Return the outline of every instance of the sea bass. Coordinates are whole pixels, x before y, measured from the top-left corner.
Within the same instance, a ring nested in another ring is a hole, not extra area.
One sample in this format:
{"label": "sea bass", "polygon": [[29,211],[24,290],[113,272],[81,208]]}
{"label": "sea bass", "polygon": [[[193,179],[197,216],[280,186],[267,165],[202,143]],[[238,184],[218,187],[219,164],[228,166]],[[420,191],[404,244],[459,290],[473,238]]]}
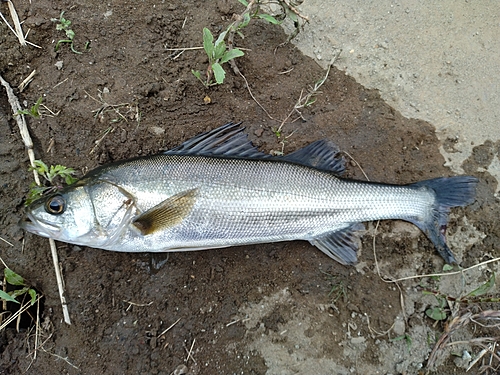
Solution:
{"label": "sea bass", "polygon": [[30,232],[64,242],[108,250],[127,252],[154,252],[196,250],[282,241],[306,240],[340,263],[351,264],[356,263],[360,232],[365,228],[361,222],[385,219],[399,219],[413,223],[423,231],[447,263],[457,263],[446,243],[445,234],[450,207],[469,205],[474,201],[477,179],[469,176],[438,178],[401,186],[343,179],[344,160],[337,146],[326,140],[320,140],[286,156],[274,157],[261,152],[249,141],[240,124],[230,123],[190,139],[178,147],[157,155],[116,162],[94,169],[77,182],[52,195],[42,197],[30,205],[21,226]]}

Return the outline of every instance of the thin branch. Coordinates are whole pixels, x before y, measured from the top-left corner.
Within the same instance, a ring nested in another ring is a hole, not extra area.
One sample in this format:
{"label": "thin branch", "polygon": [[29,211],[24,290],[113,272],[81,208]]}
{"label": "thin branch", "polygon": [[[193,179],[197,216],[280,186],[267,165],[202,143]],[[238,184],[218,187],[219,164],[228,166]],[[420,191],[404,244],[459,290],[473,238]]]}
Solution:
{"label": "thin branch", "polygon": [[13,20],[14,25],[15,29],[15,33],[21,45],[24,46],[26,45],[26,41],[24,37],[24,34],[22,30],[17,12],[13,4],[10,0],[7,1],[12,20]]}
{"label": "thin branch", "polygon": [[159,334],[158,337],[161,337],[163,335],[176,325],[181,319],[182,318],[178,318],[177,320],[166,329]]}
{"label": "thin branch", "polygon": [[314,86],[309,89],[308,93],[304,97],[304,91],[302,88],[299,98],[294,106],[290,112],[287,116],[281,123],[276,132],[281,132],[282,129],[286,122],[291,116],[295,111],[300,117],[298,118],[303,118],[302,114],[299,110],[304,108],[314,103],[316,96],[321,93],[319,90],[326,81],[329,75],[331,68],[339,57],[343,49],[337,49],[329,64],[326,72],[322,79],[321,79],[314,84]]}
{"label": "thin branch", "polygon": [[68,309],[67,304],[64,293],[65,292],[64,287],[64,282],[60,271],[57,250],[54,239],[49,238],[49,242],[53,261],[54,269],[55,267],[56,280],[58,287],[60,298],[64,319],[65,323],[71,326],[71,322]]}
{"label": "thin branch", "polygon": [[13,244],[6,240],[1,237],[0,236],[0,240],[6,243],[12,247],[14,247],[14,245]]}
{"label": "thin branch", "polygon": [[24,36],[18,16],[13,4],[10,0],[7,0],[8,5],[12,20],[14,24],[15,30],[7,21],[0,11],[0,16],[9,28],[19,40],[20,44],[24,46],[28,44],[34,47],[41,49],[41,47],[35,44],[30,42],[26,39],[29,33],[29,29],[25,36]]}
{"label": "thin branch", "polygon": [[470,270],[487,264],[496,262],[500,261],[500,257],[492,259],[482,262],[467,268],[456,271],[444,273],[423,274],[405,277],[393,280],[381,279],[386,282],[393,283],[401,281],[421,278],[428,277],[434,277],[449,276],[454,275],[461,274]]}
{"label": "thin branch", "polygon": [[[22,305],[20,309],[6,320],[0,325],[0,331],[2,330],[11,323],[15,320],[25,311],[29,308],[31,307],[31,302],[29,301]],[[38,295],[36,302],[37,302],[43,297],[42,295]]]}
{"label": "thin branch", "polygon": [[[35,167],[34,163],[35,159],[33,148],[33,143],[23,114],[18,114],[22,109],[17,98],[8,82],[4,80],[2,76],[0,76],[0,82],[4,87],[7,93],[9,103],[10,103],[15,118],[22,138],[28,153],[31,166]],[[71,324],[68,310],[66,300],[64,296],[64,290],[62,278],[60,271],[56,245],[54,239],[49,239],[52,256],[60,298],[64,317],[64,321],[68,324]],[[38,173],[34,169],[34,178],[37,185],[41,185]]]}
{"label": "thin branch", "polygon": [[[258,105],[266,114],[270,119],[274,119],[273,118],[269,113],[259,102],[255,97],[252,92],[250,88],[249,84],[245,76],[238,70],[238,72],[243,79],[244,79],[247,89],[249,93],[252,98]],[[230,61],[232,61],[231,59]]]}
{"label": "thin branch", "polygon": [[196,340],[195,338],[194,338],[190,348],[189,351],[185,348],[187,352],[187,358],[184,360],[187,364],[190,358],[195,364],[196,365],[197,363],[193,356],[192,357],[192,353]]}
{"label": "thin branch", "polygon": [[[250,0],[245,10],[241,14],[233,16],[235,20],[229,27],[229,30],[227,38],[228,44],[228,50],[231,51],[234,47],[234,36],[237,31],[239,26],[244,20],[244,16],[251,13],[255,4],[256,0]],[[236,75],[238,74],[242,75],[234,59],[229,60],[229,62],[233,71]]]}

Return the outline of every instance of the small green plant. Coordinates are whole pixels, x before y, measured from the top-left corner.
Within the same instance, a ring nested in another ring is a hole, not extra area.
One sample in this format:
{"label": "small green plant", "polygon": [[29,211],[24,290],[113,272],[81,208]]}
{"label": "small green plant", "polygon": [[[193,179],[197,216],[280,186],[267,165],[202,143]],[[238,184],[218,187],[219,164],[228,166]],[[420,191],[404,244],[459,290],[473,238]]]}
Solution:
{"label": "small green plant", "polygon": [[[59,49],[61,44],[66,43],[70,44],[71,51],[77,54],[82,54],[82,52],[76,50],[74,46],[74,41],[75,33],[70,27],[72,22],[69,20],[63,17],[64,11],[60,14],[59,20],[55,18],[51,19],[52,22],[56,22],[56,30],[60,31],[64,31],[66,35],[66,39],[58,40],[55,46],[56,53]],[[89,42],[87,42],[84,49],[88,49]]]}
{"label": "small green plant", "polygon": [[22,115],[20,114],[27,115],[28,115],[34,118],[38,118],[40,117],[39,108],[42,102],[43,98],[44,97],[40,97],[34,105],[28,110],[18,110],[16,114],[17,115]]}
{"label": "small green plant", "polygon": [[[299,18],[308,23],[308,18],[302,15],[294,7],[303,1],[289,2],[285,0],[278,0],[277,3],[281,9],[281,12],[275,16],[261,11],[264,4],[268,5],[272,2],[267,1],[253,0],[249,1],[245,0],[237,0],[247,8],[239,15],[234,15],[235,21],[231,23],[227,29],[221,33],[214,44],[214,37],[208,28],[203,28],[203,47],[209,59],[209,62],[206,73],[206,79],[203,79],[200,71],[192,70],[193,75],[201,81],[206,87],[223,83],[225,76],[225,71],[221,65],[229,61],[236,74],[241,74],[233,59],[244,55],[243,51],[233,47],[234,34],[238,34],[241,38],[245,38],[241,30],[247,26],[252,19],[261,19],[273,24],[279,24],[287,17],[293,21],[296,29],[289,38],[285,44],[298,34],[301,26]],[[227,49],[225,39],[227,39]],[[215,82],[211,79],[215,77]]]}
{"label": "small green plant", "polygon": [[75,171],[74,169],[66,167],[62,165],[57,165],[48,167],[42,160],[34,160],[35,167],[30,167],[30,170],[34,170],[45,179],[49,186],[39,186],[34,183],[31,185],[26,202],[26,206],[44,194],[62,189],[62,181],[67,185],[71,185],[78,180],[74,177]]}
{"label": "small green plant", "polygon": [[36,170],[38,174],[44,177],[50,184],[54,184],[55,177],[62,177],[67,185],[74,183],[76,180],[76,178],[72,176],[75,174],[75,170],[61,165],[52,166],[48,167],[43,161],[39,160],[35,160],[35,166],[34,170]]}
{"label": "small green plant", "polygon": [[[245,13],[243,17],[243,21],[240,26],[239,28],[242,28],[248,25],[248,24],[252,18],[257,18],[265,20],[272,24],[279,24],[282,22],[275,17],[267,13],[262,13],[260,12],[261,8],[260,9],[261,2],[257,0],[255,9],[253,13]],[[245,0],[237,0],[246,7],[248,7],[249,3]],[[283,19],[286,17],[282,17]]]}
{"label": "small green plant", "polygon": [[[204,80],[200,71],[191,70],[192,72],[206,87],[218,84],[222,84],[225,78],[225,71],[222,66],[225,63],[232,62],[233,70],[238,71],[233,60],[244,55],[243,51],[237,48],[233,48],[233,40],[236,33],[242,38],[244,38],[242,31],[249,24],[252,19],[262,19],[272,24],[280,24],[281,22],[277,17],[261,11],[262,1],[255,1],[237,0],[247,8],[242,14],[235,16],[237,20],[230,24],[228,28],[220,34],[215,42],[212,33],[206,28],[203,29],[203,47],[208,57],[209,61],[206,73],[206,79]],[[289,14],[286,2],[279,1],[283,11],[282,20]],[[215,83],[211,80],[215,77]],[[295,13],[291,18],[296,17]]]}
{"label": "small green plant", "polygon": [[331,299],[332,298],[334,303],[338,301],[341,297],[344,303],[347,302],[347,294],[346,289],[343,282],[341,281],[333,285],[332,283],[332,285],[331,289],[328,295]]}
{"label": "small green plant", "polygon": [[495,285],[495,272],[491,276],[486,282],[464,296],[457,298],[446,295],[436,290],[423,290],[423,295],[434,295],[437,301],[437,305],[429,307],[425,312],[428,317],[436,321],[442,321],[447,319],[449,311],[447,308],[448,302],[452,302],[460,304],[494,303],[500,302],[500,298],[496,297],[484,297]]}
{"label": "small green plant", "polygon": [[0,298],[8,302],[20,303],[16,298],[27,293],[30,297],[30,302],[32,306],[37,300],[37,294],[36,290],[30,287],[25,281],[23,277],[8,268],[4,268],[4,278],[6,282],[12,286],[21,287],[23,288],[19,289],[14,289],[13,291],[7,292],[3,290],[0,290]]}
{"label": "small green plant", "polygon": [[[224,38],[226,37],[228,30],[221,33],[215,42],[212,34],[209,29],[205,28],[203,30],[203,47],[209,59],[209,64],[206,73],[206,80],[202,80],[200,71],[191,71],[206,87],[217,84],[222,84],[225,78],[225,72],[221,65],[233,59],[244,55],[243,51],[236,48],[229,50],[227,50]],[[215,82],[211,81],[213,76],[215,78]]]}
{"label": "small green plant", "polygon": [[[308,18],[300,13],[295,7],[299,5],[304,1],[302,0],[286,0],[266,1],[256,0],[249,2],[246,0],[237,0],[249,9],[249,4],[251,13],[249,18],[258,18],[263,19],[273,24],[280,24],[286,18],[290,19],[293,23],[295,28],[286,41],[280,45],[286,44],[296,37],[305,23],[309,22]],[[271,15],[267,13],[261,13],[261,5],[269,5],[271,2],[279,6],[280,10],[276,15]]]}
{"label": "small green plant", "polygon": [[[278,127],[272,127],[271,129],[279,142],[282,145],[281,156],[284,152],[284,148],[288,138],[292,136],[294,132],[288,135],[284,136],[283,128],[287,121],[294,122],[301,118],[302,120],[306,121],[302,114],[301,110],[311,106],[316,102],[317,96],[321,93],[320,88],[326,81],[329,75],[332,66],[343,51],[338,49],[329,64],[326,73],[322,78],[315,82],[313,86],[309,87],[307,93],[303,93],[306,91],[302,89],[300,95],[296,103],[285,119],[281,123]],[[290,117],[295,113],[299,116],[294,119]]]}
{"label": "small green plant", "polygon": [[280,128],[272,127],[271,130],[278,139],[280,138],[282,134],[282,130]]}
{"label": "small green plant", "polygon": [[408,351],[410,351],[412,344],[412,337],[407,334],[406,334],[390,339],[390,342],[395,342],[403,340],[405,340],[407,347]]}
{"label": "small green plant", "polygon": [[[428,317],[436,321],[440,321],[448,319],[447,318],[447,314],[446,310],[447,304],[447,300],[444,296],[440,295],[435,295],[437,302],[437,306],[435,306],[428,308],[425,312]],[[427,293],[424,291],[423,295],[428,294],[433,294],[431,293]]]}
{"label": "small green plant", "polygon": [[343,280],[337,280],[339,279],[335,276],[323,271],[321,271],[322,273],[326,275],[329,282],[331,286],[330,292],[328,293],[328,297],[331,298],[333,303],[337,302],[340,298],[345,304],[347,301],[347,293],[345,285]]}

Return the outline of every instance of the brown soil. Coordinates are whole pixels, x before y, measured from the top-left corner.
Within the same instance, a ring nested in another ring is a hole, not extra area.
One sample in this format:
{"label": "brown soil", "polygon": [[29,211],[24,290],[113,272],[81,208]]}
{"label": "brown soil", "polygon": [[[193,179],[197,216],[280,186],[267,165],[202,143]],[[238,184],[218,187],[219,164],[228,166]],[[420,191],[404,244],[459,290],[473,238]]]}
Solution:
{"label": "brown soil", "polygon": [[[28,279],[45,296],[42,313],[41,346],[33,360],[34,329],[9,327],[0,333],[0,374],[171,374],[175,369],[196,374],[265,374],[274,365],[261,337],[270,337],[291,359],[274,358],[284,364],[278,374],[305,373],[299,362],[328,360],[338,364],[338,372],[387,369],[379,350],[398,351],[407,357],[416,356],[414,367],[391,365],[392,373],[416,373],[444,326],[429,320],[424,313],[426,302],[416,301],[413,315],[407,316],[405,322],[424,326],[434,336],[422,353],[411,353],[403,340],[391,341],[395,334],[377,337],[363,319],[369,314],[371,328],[384,333],[401,314],[399,289],[382,281],[376,273],[369,232],[364,236],[361,257],[364,267],[342,267],[305,242],[269,244],[199,252],[160,254],[116,253],[58,243],[72,325],[62,323],[62,314],[47,240],[21,231],[17,225],[32,178],[26,154],[4,93],[0,94],[0,236],[14,245],[0,241],[1,258],[14,270]],[[209,27],[215,35],[229,25],[232,14],[243,10],[237,1],[102,2],[93,0],[72,2],[37,1],[15,4],[30,41],[43,48],[22,47],[3,22],[0,26],[0,74],[15,87],[35,68],[37,73],[27,89],[16,94],[28,108],[42,96],[44,105],[58,115],[45,114],[39,119],[28,118],[37,157],[49,164],[61,164],[75,168],[80,176],[92,168],[111,161],[152,154],[174,146],[203,131],[231,121],[243,121],[254,143],[265,152],[283,149],[272,129],[280,126],[304,90],[324,76],[325,72],[291,45],[275,48],[287,38],[280,28],[261,21],[253,21],[236,44],[249,50],[237,62],[257,99],[274,118],[270,119],[250,96],[243,80],[228,69],[225,84],[206,88],[191,74],[192,69],[204,71],[208,60],[201,50],[170,51],[166,48],[202,46],[202,27]],[[448,174],[432,126],[421,121],[406,119],[384,103],[376,91],[365,89],[342,72],[333,68],[315,103],[301,112],[304,118],[284,125],[285,154],[320,138],[330,138],[357,160],[371,180],[402,184]],[[419,273],[433,272],[443,264],[426,238],[403,231],[400,235],[377,238],[378,259],[387,274],[397,275],[405,266]],[[464,214],[487,237],[462,256],[464,267],[498,255],[499,228],[493,226],[498,213],[493,195],[495,181],[485,171],[481,177],[478,202],[465,210],[456,210],[450,226],[452,232]],[[62,12],[72,21],[77,55],[65,44],[55,53],[54,44],[65,35],[50,21]],[[474,173],[482,155],[498,151],[498,144],[482,147],[468,163],[468,173]],[[438,373],[462,373],[448,356]],[[333,285],[343,285],[347,298],[334,301]],[[348,169],[349,177],[363,179],[362,171],[352,161]],[[397,224],[385,221],[377,231],[390,234]],[[351,340],[350,352],[344,345],[351,332],[367,340]],[[255,312],[258,305],[271,307],[260,315]],[[296,339],[286,327],[296,327]],[[7,5],[1,5],[2,14],[8,14]],[[365,345],[362,351],[355,348],[358,342]],[[90,41],[90,50],[83,50],[86,42]],[[357,329],[350,323],[357,316]],[[416,255],[421,263],[413,264]]]}

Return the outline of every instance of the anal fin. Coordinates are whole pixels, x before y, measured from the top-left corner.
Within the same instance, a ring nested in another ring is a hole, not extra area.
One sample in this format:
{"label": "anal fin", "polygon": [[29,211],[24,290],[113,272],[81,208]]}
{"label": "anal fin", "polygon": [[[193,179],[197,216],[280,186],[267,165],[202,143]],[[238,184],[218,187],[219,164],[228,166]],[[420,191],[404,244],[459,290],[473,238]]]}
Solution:
{"label": "anal fin", "polygon": [[173,226],[181,222],[190,212],[196,200],[196,196],[198,189],[191,189],[172,196],[141,214],[131,223],[144,235],[148,235],[153,233]]}
{"label": "anal fin", "polygon": [[357,251],[359,248],[359,237],[356,232],[365,230],[364,224],[359,223],[354,223],[344,229],[315,238],[309,241],[310,243],[318,248],[331,258],[345,265],[351,265],[357,263]]}

